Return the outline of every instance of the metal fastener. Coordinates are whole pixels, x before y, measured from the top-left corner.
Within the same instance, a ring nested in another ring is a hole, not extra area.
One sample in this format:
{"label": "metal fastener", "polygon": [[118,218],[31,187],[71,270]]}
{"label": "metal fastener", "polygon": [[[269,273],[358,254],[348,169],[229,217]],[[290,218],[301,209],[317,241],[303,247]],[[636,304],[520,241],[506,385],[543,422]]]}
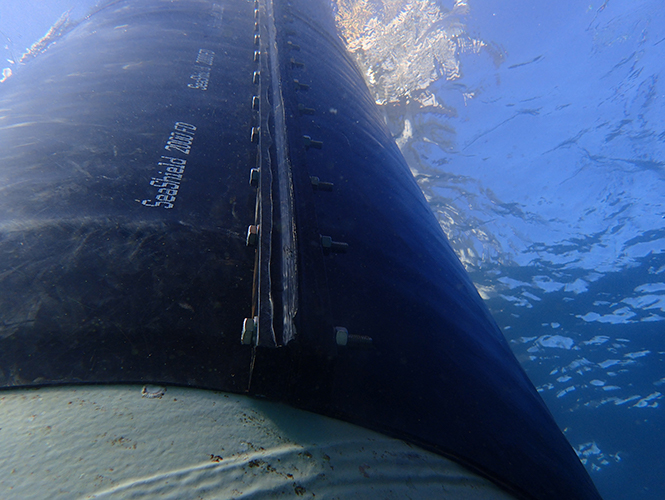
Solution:
{"label": "metal fastener", "polygon": [[312,176],[310,179],[312,185],[315,190],[328,191],[332,191],[333,189],[334,184],[329,182],[322,182],[318,177]]}
{"label": "metal fastener", "polygon": [[311,148],[322,149],[323,145],[322,141],[313,140],[310,136],[304,135],[303,136],[303,140],[304,144],[307,149]]}
{"label": "metal fastener", "polygon": [[253,187],[258,187],[260,176],[260,169],[258,168],[252,168],[250,171],[250,185]]}
{"label": "metal fastener", "polygon": [[244,318],[241,336],[241,340],[242,344],[247,345],[256,344],[258,325],[258,317],[254,317],[252,318]]}
{"label": "metal fastener", "polygon": [[343,253],[347,251],[349,247],[348,243],[333,241],[332,238],[333,237],[321,235],[320,239],[322,248],[325,250],[336,252],[339,253]]}
{"label": "metal fastener", "polygon": [[350,335],[347,329],[343,327],[335,327],[335,338],[337,345],[341,346],[356,347],[361,347],[363,346],[368,347],[372,345],[373,341],[371,337],[362,335]]}
{"label": "metal fastener", "polygon": [[335,327],[335,336],[337,345],[344,346],[346,346],[348,342],[348,331],[346,328],[340,327]]}
{"label": "metal fastener", "polygon": [[294,68],[304,68],[305,66],[305,64],[301,62],[297,61],[293,58],[291,58],[290,61],[291,66]]}
{"label": "metal fastener", "polygon": [[255,247],[258,241],[259,225],[250,225],[248,227],[246,239],[246,245],[249,247]]}
{"label": "metal fastener", "polygon": [[302,104],[298,104],[298,110],[300,114],[307,115],[311,115],[315,114],[315,109],[311,108],[308,108]]}
{"label": "metal fastener", "polygon": [[296,91],[301,90],[307,90],[311,87],[307,84],[301,83],[299,80],[295,79],[294,78],[293,82],[295,85],[295,89]]}

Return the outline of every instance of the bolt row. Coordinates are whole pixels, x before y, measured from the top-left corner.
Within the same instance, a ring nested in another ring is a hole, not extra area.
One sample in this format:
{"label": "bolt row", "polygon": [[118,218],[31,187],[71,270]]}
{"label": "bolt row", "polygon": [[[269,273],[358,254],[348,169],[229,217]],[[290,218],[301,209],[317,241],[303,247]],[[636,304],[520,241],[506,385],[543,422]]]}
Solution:
{"label": "bolt row", "polygon": [[[287,39],[284,45],[288,55],[288,69],[293,87],[299,102],[297,106],[298,114],[316,117],[316,107],[311,107],[309,95],[310,85],[304,82],[307,72],[306,64],[299,57],[301,47],[297,40],[298,32],[288,27],[283,31]],[[338,326],[334,328],[334,340],[337,345],[343,348],[358,347],[367,347],[372,345],[372,337],[356,335],[350,335],[346,328]],[[320,245],[324,256],[336,253],[346,253],[349,249],[348,243],[334,240],[332,236],[326,235],[320,235]],[[313,150],[324,150],[324,142],[304,133],[301,138],[301,143],[306,152],[305,157],[310,161]],[[334,193],[334,183],[322,181],[317,176],[310,176],[310,180],[313,190],[325,193]],[[291,3],[287,2],[282,19],[289,25],[295,21],[291,12]]]}
{"label": "bolt row", "polygon": [[[261,101],[260,95],[261,85],[261,45],[260,22],[260,0],[255,0],[253,14],[254,18],[253,39],[254,48],[253,55],[253,60],[256,65],[252,73],[252,83],[256,89],[255,93],[251,98],[251,107],[253,115],[253,122],[250,132],[250,142],[257,145],[256,167],[250,168],[249,181],[250,186],[257,189],[255,212],[255,223],[248,226],[246,234],[246,246],[254,249],[258,246],[260,227],[259,221],[260,215],[260,196],[258,190],[260,184],[261,170],[260,166],[261,162],[261,115],[260,111]],[[258,341],[258,333],[259,319],[256,307],[257,297],[253,297],[253,316],[244,320],[241,335],[241,343],[247,345],[256,345]],[[254,273],[256,279],[258,268]],[[260,265],[257,258],[256,266]],[[258,293],[255,286],[255,294]]]}

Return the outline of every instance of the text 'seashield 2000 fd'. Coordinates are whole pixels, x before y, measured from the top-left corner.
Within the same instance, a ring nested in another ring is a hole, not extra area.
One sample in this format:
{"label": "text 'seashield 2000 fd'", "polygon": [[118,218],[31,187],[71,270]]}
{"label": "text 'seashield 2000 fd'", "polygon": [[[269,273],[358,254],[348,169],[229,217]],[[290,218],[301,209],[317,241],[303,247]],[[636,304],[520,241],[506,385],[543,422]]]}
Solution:
{"label": "text 'seashield 2000 fd'", "polygon": [[249,142],[253,118],[254,26],[253,6],[248,2],[114,2],[78,24],[3,85],[1,101],[6,112],[2,124],[1,170],[5,189],[0,204],[2,267],[1,383],[8,386],[52,382],[140,381],[153,380],[240,391],[247,388],[250,353],[238,341],[242,318],[250,312],[254,255],[245,245],[245,230],[254,218],[255,192],[248,182],[250,167],[256,160],[256,147]]}

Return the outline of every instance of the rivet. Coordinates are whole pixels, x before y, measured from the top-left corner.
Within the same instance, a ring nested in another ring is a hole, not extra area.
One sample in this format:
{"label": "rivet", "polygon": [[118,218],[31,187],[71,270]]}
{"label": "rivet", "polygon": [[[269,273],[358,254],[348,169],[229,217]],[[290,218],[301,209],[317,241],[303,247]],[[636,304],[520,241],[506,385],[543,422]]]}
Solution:
{"label": "rivet", "polygon": [[259,127],[252,127],[250,140],[252,141],[250,142],[258,142],[260,129]]}
{"label": "rivet", "polygon": [[304,144],[307,149],[311,148],[322,149],[323,145],[322,141],[313,140],[310,136],[304,135],[303,136],[303,140]]}
{"label": "rivet", "polygon": [[254,52],[254,62],[258,62],[260,59],[260,52],[261,51],[257,50],[255,51]]}
{"label": "rivet", "polygon": [[251,318],[244,318],[241,336],[241,340],[242,344],[246,345],[250,345],[256,343],[257,334],[258,326],[258,317]]}
{"label": "rivet", "polygon": [[254,110],[258,110],[259,108],[260,101],[260,97],[258,96],[253,96],[252,99],[252,107]]}
{"label": "rivet", "polygon": [[287,45],[290,50],[299,51],[300,51],[300,46],[291,42],[292,41],[287,41],[286,45]]}
{"label": "rivet", "polygon": [[260,36],[259,34],[255,34],[254,37],[254,43],[255,45],[259,45],[260,41]]}
{"label": "rivet", "polygon": [[255,85],[258,85],[260,82],[260,72],[258,71],[254,71],[253,74],[253,78],[252,80]]}
{"label": "rivet", "polygon": [[250,247],[256,246],[258,239],[259,225],[250,225],[248,227],[246,239],[246,245]]}
{"label": "rivet", "polygon": [[259,17],[259,10],[260,9],[256,8],[254,10],[254,15],[255,19],[258,19]]}

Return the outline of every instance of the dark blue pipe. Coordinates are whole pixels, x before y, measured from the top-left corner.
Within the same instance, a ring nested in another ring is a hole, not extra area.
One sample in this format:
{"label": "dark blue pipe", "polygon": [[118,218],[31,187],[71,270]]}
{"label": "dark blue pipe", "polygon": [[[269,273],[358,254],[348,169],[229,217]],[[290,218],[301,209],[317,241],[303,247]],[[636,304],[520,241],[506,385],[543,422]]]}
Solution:
{"label": "dark blue pipe", "polygon": [[600,499],[583,467],[520,366],[447,241],[382,120],[358,70],[338,36],[327,1],[295,0],[289,2],[122,0],[111,3],[70,30],[0,87],[0,174],[3,180],[0,212],[0,384],[5,387],[68,383],[159,382],[254,394],[364,425],[435,450],[481,473],[522,499]]}

